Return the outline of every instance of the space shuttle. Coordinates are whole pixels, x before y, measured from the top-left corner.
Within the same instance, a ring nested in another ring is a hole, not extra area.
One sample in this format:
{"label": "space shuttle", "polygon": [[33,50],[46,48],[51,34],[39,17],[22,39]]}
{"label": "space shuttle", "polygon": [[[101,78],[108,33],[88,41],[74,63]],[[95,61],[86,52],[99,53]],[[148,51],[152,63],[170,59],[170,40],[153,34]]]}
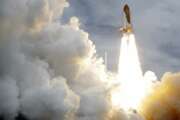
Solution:
{"label": "space shuttle", "polygon": [[129,34],[133,32],[133,30],[131,20],[131,14],[130,9],[128,5],[129,4],[125,4],[123,8],[124,18],[124,23],[123,27],[120,28],[120,31],[124,34]]}

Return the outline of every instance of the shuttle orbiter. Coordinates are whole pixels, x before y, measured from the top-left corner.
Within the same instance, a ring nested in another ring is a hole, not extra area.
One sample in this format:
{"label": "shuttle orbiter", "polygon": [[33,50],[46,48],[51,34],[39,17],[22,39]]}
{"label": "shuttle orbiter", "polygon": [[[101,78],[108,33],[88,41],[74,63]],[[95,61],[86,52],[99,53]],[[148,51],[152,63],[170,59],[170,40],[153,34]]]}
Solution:
{"label": "shuttle orbiter", "polygon": [[131,20],[131,14],[129,6],[126,4],[125,4],[123,9],[124,17],[124,26],[121,28],[119,29],[124,33],[128,33],[126,34],[131,33],[133,32]]}

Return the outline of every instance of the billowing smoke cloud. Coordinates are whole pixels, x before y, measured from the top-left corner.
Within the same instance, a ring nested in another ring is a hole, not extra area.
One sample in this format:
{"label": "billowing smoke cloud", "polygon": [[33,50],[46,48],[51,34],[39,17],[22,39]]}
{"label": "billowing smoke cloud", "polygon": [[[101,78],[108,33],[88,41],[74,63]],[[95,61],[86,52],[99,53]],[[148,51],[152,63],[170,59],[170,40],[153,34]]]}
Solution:
{"label": "billowing smoke cloud", "polygon": [[68,7],[68,3],[64,0],[19,0],[15,1],[11,0],[3,0],[0,4],[0,34],[1,38],[0,51],[0,65],[1,69],[0,74],[0,115],[8,119],[13,119],[20,113],[24,114],[27,118],[35,120],[60,120],[65,119],[69,120],[74,119],[99,119],[110,109],[109,100],[106,98],[105,83],[107,77],[104,65],[102,64],[102,60],[96,57],[94,44],[89,39],[87,33],[79,29],[78,19],[74,16],[67,25],[62,25],[59,21],[61,15],[62,15],[64,7]]}
{"label": "billowing smoke cloud", "polygon": [[166,73],[162,78],[161,82],[155,83],[154,89],[153,90],[151,94],[146,98],[142,104],[141,111],[142,115],[145,116],[146,120],[179,120],[180,118],[180,96],[179,92],[180,88],[180,73]]}

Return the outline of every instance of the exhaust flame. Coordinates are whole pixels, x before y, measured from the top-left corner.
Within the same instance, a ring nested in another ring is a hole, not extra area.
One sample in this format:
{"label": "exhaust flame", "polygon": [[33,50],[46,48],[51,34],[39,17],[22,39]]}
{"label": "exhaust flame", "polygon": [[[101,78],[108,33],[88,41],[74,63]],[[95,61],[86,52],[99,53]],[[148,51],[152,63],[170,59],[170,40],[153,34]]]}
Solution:
{"label": "exhaust flame", "polygon": [[147,93],[149,86],[144,79],[143,76],[140,64],[136,46],[135,39],[134,35],[132,34],[128,35],[125,35],[122,37],[121,44],[119,61],[118,72],[118,78],[117,83],[118,81],[118,87],[115,88],[112,92],[112,98],[111,96],[112,103],[115,107],[120,108],[118,107],[125,109],[123,110],[137,109],[140,103],[144,97]]}

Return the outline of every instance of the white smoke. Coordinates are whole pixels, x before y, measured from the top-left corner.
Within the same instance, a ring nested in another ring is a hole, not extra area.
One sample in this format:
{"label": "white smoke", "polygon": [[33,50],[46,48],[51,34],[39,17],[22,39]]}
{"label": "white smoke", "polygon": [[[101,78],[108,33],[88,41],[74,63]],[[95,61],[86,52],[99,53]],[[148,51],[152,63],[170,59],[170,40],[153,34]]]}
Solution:
{"label": "white smoke", "polygon": [[0,4],[0,33],[1,37],[0,52],[1,57],[0,62],[1,71],[0,72],[1,77],[0,82],[0,115],[4,116],[7,119],[13,119],[19,112],[31,119],[39,120],[41,119],[60,120],[65,119],[69,120],[73,119],[103,119],[104,114],[110,109],[110,104],[106,96],[105,83],[107,77],[104,65],[102,60],[96,57],[95,47],[92,42],[88,37],[88,34],[79,28],[79,23],[77,18],[73,17],[68,24],[62,25],[59,20],[63,12],[64,7],[68,6],[68,3],[64,0],[19,0],[15,1],[11,0],[3,0]]}

